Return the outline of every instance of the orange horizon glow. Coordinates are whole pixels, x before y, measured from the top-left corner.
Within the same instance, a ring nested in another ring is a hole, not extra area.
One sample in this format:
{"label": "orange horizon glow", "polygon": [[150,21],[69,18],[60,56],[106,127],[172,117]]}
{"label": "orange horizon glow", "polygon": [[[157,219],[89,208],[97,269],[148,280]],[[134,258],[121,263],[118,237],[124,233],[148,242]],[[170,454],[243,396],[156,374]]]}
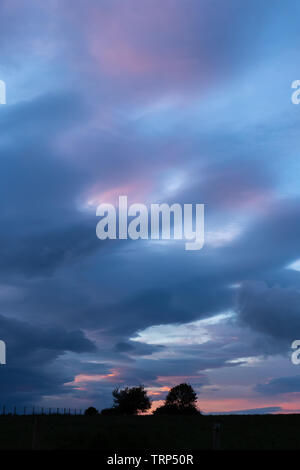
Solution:
{"label": "orange horizon glow", "polygon": [[[284,400],[282,396],[264,398],[260,397],[230,398],[217,398],[199,397],[196,404],[197,408],[204,414],[217,413],[234,413],[248,410],[264,408],[279,407],[279,410],[271,412],[273,414],[283,414],[300,413],[300,393],[297,392],[284,395]],[[186,381],[188,382],[202,377],[197,376],[160,376],[155,380],[159,385],[150,387],[144,386],[150,398],[153,397],[150,410],[140,414],[147,415],[151,414],[154,410],[165,403],[165,399],[159,399],[160,395],[166,392],[169,392],[172,387]],[[89,384],[101,382],[114,383],[117,377],[120,379],[122,374],[120,370],[116,369],[111,369],[109,373],[105,374],[80,374],[76,375],[73,381],[63,384],[74,388],[73,390],[88,391]]]}

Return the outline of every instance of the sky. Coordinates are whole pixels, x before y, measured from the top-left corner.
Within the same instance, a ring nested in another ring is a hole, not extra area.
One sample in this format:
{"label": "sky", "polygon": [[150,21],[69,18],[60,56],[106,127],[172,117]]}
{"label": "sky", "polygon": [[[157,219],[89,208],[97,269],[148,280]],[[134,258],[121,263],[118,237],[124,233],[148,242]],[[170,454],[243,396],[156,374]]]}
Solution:
{"label": "sky", "polygon": [[[259,0],[83,0],[2,0],[0,6],[0,79],[6,81],[7,105],[0,105],[0,339],[7,343],[7,365],[0,365],[0,405],[38,407],[103,408],[111,406],[113,388],[144,384],[156,408],[172,386],[188,381],[198,393],[198,408],[204,412],[290,413],[300,411],[300,367],[291,363],[291,343],[300,337],[300,169],[299,138],[300,107],[291,103],[291,83],[300,78],[299,23],[300,5],[298,1]],[[127,195],[129,203],[205,203],[205,244],[201,251],[185,251],[183,241],[153,240],[99,240],[96,236],[96,207],[103,202],[116,204],[119,195]]]}

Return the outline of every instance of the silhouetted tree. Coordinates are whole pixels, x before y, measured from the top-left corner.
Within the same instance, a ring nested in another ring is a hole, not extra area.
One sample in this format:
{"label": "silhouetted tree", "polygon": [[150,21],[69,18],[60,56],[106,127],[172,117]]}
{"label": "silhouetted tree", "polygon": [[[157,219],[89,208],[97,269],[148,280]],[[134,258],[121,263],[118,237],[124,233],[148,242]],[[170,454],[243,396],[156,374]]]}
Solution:
{"label": "silhouetted tree", "polygon": [[166,398],[164,405],[156,409],[152,414],[159,415],[163,414],[170,415],[193,415],[200,414],[199,410],[196,407],[197,396],[191,385],[186,383],[182,383],[172,388],[169,392]]}
{"label": "silhouetted tree", "polygon": [[97,409],[93,407],[90,407],[86,409],[84,414],[87,416],[94,416],[98,414],[98,410]]}
{"label": "silhouetted tree", "polygon": [[176,386],[171,389],[168,394],[166,398],[165,405],[173,405],[179,408],[183,408],[196,405],[197,396],[195,391],[193,390],[192,386],[186,383],[181,384]]}
{"label": "silhouetted tree", "polygon": [[143,412],[151,408],[151,403],[146,391],[145,390],[143,385],[139,386],[130,388],[127,387],[123,389],[116,388],[113,392],[114,402],[114,408],[121,414],[134,415],[139,412]]}

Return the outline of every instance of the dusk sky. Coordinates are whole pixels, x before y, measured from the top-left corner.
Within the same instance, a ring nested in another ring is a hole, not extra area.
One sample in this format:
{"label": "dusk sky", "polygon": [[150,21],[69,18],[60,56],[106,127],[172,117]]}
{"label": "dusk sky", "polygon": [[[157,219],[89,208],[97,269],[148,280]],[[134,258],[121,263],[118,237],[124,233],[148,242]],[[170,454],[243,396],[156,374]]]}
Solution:
{"label": "dusk sky", "polygon": [[[111,406],[113,388],[144,384],[156,407],[172,386],[188,381],[197,391],[199,408],[205,413],[249,410],[260,412],[300,412],[300,367],[291,363],[291,343],[300,337],[300,156],[299,142],[300,106],[292,104],[292,82],[300,78],[300,1],[212,0],[0,0],[0,80],[6,81],[7,105],[0,105],[0,339],[7,343],[7,365],[0,365],[0,406],[102,408]],[[96,236],[96,206],[104,202],[116,205],[119,195],[127,195],[129,203],[205,204],[205,244],[201,251],[186,251],[181,240],[99,240]]]}

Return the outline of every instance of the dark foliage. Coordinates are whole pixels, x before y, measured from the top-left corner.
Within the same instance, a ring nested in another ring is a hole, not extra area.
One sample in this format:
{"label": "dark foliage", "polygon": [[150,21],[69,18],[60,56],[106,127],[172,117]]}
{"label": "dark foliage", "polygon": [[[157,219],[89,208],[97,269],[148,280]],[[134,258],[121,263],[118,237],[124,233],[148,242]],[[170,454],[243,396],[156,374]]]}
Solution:
{"label": "dark foliage", "polygon": [[119,416],[121,413],[118,407],[111,407],[113,408],[108,408],[102,409],[101,414],[102,415],[110,415]]}
{"label": "dark foliage", "polygon": [[130,388],[127,387],[121,390],[117,388],[113,391],[114,403],[114,409],[118,410],[119,414],[128,415],[134,415],[140,412],[146,411],[151,408],[151,403],[146,391],[145,390],[143,385],[139,386]]}
{"label": "dark foliage", "polygon": [[159,407],[153,412],[153,415],[182,415],[186,416],[193,415],[199,415],[201,414],[199,410],[194,406],[187,406],[183,408],[180,408],[175,405],[163,405]]}
{"label": "dark foliage", "polygon": [[98,414],[98,410],[97,409],[93,407],[90,407],[86,409],[84,414],[87,416],[94,416]]}
{"label": "dark foliage", "polygon": [[201,414],[199,410],[196,407],[197,396],[191,385],[183,383],[172,388],[169,392],[166,398],[164,405],[156,409],[153,414],[156,415],[197,415]]}

